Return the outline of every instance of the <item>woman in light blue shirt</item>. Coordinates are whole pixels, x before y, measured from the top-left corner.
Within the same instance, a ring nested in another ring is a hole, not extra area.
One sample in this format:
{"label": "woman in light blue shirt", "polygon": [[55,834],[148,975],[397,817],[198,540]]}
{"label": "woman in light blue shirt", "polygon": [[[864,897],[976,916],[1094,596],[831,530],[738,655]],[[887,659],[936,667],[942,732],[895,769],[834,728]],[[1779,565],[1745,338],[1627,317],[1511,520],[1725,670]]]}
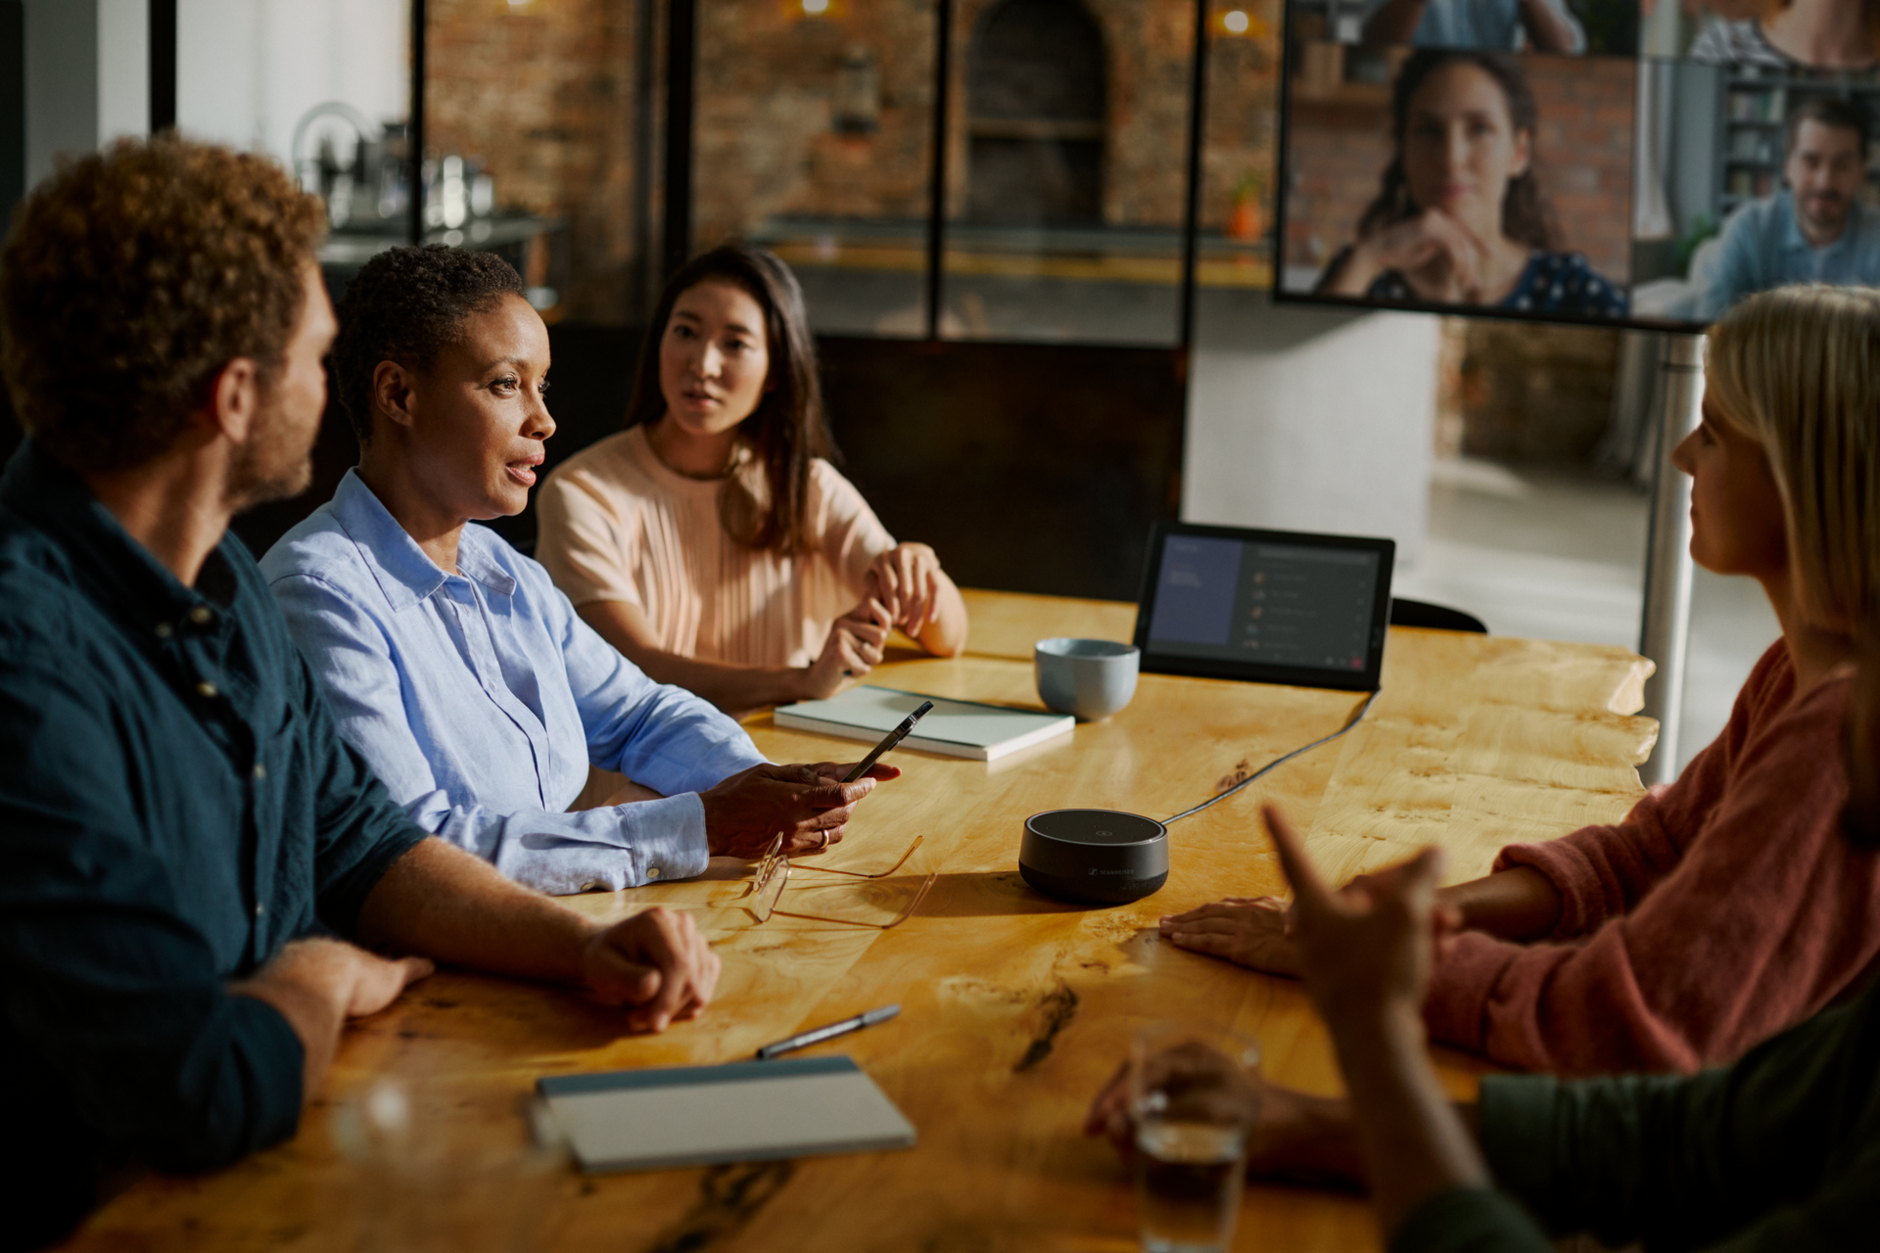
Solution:
{"label": "woman in light blue shirt", "polygon": [[[432,247],[393,249],[370,262],[346,289],[332,358],[341,399],[361,441],[362,455],[333,498],[271,548],[261,564],[299,644],[323,682],[340,729],[420,826],[475,853],[520,882],[554,893],[620,888],[701,873],[712,853],[755,858],[778,831],[795,853],[819,851],[837,840],[854,807],[892,767],[854,784],[840,784],[846,765],[771,766],[736,723],[683,689],[655,684],[584,624],[541,569],[487,528],[465,524],[521,511],[554,425],[544,402],[550,359],[546,327],[524,298],[516,271],[491,254]],[[625,774],[656,797],[574,813],[565,812],[587,781],[589,763]]]}

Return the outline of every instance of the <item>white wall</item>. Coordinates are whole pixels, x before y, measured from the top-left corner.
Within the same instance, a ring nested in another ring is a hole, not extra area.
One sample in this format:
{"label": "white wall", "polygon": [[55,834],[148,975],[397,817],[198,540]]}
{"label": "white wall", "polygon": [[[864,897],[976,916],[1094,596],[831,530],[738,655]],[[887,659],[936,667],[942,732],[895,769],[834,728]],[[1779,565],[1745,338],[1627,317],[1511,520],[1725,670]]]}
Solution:
{"label": "white wall", "polygon": [[125,135],[147,135],[150,128],[150,104],[148,0],[97,0],[99,29],[98,58],[98,134],[100,143]]}
{"label": "white wall", "polygon": [[148,0],[26,0],[24,10],[26,101],[26,184],[31,187],[52,172],[59,157],[87,153],[118,136],[146,134],[149,126]]}
{"label": "white wall", "polygon": [[1392,537],[1399,564],[1415,561],[1427,529],[1435,415],[1438,327],[1433,315],[1351,312],[1270,303],[1263,297],[1204,294],[1190,376],[1182,516],[1188,522]]}
{"label": "white wall", "polygon": [[192,135],[270,154],[291,164],[290,144],[297,121],[313,106],[334,100],[353,105],[374,122],[405,119],[409,112],[409,6],[406,0],[178,0],[178,128]]}

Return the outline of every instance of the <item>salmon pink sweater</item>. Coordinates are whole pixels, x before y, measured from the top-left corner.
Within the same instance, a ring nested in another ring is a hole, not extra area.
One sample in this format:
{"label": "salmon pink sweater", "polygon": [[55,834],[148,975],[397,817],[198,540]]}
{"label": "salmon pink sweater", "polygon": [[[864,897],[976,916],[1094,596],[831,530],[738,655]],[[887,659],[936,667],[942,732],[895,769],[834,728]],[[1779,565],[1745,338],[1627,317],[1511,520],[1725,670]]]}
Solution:
{"label": "salmon pink sweater", "polygon": [[1556,930],[1541,943],[1519,943],[1465,931],[1438,963],[1424,1010],[1431,1037],[1481,1053],[1506,1066],[1571,1075],[1694,1069],[1735,1059],[1752,1045],[1814,1014],[1851,987],[1880,949],[1880,857],[1853,849],[1840,833],[1838,818],[1847,793],[1839,739],[1852,684],[1849,670],[1833,672],[1798,697],[1789,651],[1780,640],[1763,655],[1737,698],[1728,727],[1668,786],[1651,790],[1618,825],[1588,827],[1548,843],[1508,846],[1494,869],[1529,866],[1550,878],[1564,904]]}

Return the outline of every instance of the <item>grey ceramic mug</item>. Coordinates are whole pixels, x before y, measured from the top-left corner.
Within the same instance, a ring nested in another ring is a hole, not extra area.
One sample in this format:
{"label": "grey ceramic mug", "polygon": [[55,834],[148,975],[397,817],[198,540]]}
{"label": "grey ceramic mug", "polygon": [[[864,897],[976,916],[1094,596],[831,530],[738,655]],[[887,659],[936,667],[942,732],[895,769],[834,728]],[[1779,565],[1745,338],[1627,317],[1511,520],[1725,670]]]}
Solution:
{"label": "grey ceramic mug", "polygon": [[1139,652],[1136,646],[1104,640],[1057,637],[1037,642],[1034,649],[1036,683],[1040,698],[1049,709],[1088,721],[1106,718],[1124,708],[1134,695],[1138,676]]}

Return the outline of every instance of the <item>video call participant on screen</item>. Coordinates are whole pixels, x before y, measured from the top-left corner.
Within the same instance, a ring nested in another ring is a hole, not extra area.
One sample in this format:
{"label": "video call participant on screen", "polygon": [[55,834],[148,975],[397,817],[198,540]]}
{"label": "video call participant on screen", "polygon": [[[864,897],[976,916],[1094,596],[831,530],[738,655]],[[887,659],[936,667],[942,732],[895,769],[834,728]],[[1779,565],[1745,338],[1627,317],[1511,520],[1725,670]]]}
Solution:
{"label": "video call participant on screen", "polygon": [[1789,0],[1769,16],[1714,17],[1691,43],[1688,58],[1698,63],[1741,66],[1784,72],[1806,69],[1858,71],[1874,69],[1880,47],[1880,3],[1875,0]]}
{"label": "video call participant on screen", "polygon": [[1629,309],[1626,294],[1595,272],[1583,255],[1558,248],[1558,231],[1535,174],[1538,111],[1525,75],[1514,58],[1500,53],[1420,50],[1407,59],[1393,87],[1391,123],[1396,153],[1383,175],[1382,189],[1360,218],[1356,242],[1337,253],[1318,282],[1317,293],[1381,301],[1488,306],[1508,310],[1620,317]]}
{"label": "video call participant on screen", "polygon": [[[1432,1038],[1482,1053],[1503,1066],[1570,1074],[1691,1069],[1725,1062],[1849,993],[1880,954],[1880,857],[1842,841],[1838,817],[1847,788],[1837,748],[1851,683],[1850,646],[1880,581],[1880,297],[1878,291],[1809,285],[1755,295],[1711,329],[1702,424],[1674,452],[1675,464],[1692,478],[1692,558],[1706,569],[1760,581],[1784,630],[1744,683],[1725,730],[1666,787],[1649,790],[1619,824],[1587,827],[1549,842],[1504,847],[1489,876],[1441,890],[1439,900],[1466,928],[1436,965],[1423,1011]],[[1281,902],[1233,898],[1162,920],[1162,933],[1176,945],[1281,974],[1297,969]]]}
{"label": "video call participant on screen", "polygon": [[719,965],[687,916],[654,908],[606,929],[414,827],[343,740],[249,553],[225,528],[241,507],[304,490],[323,410],[332,314],[315,260],[324,207],[266,158],[165,138],[126,142],[63,167],[22,202],[0,259],[0,365],[27,438],[0,476],[0,1054],[11,1080],[0,1124],[10,1164],[0,1175],[0,1248],[34,1248],[58,1238],[133,1164],[186,1173],[216,1169],[294,1134],[303,1104],[317,1097],[347,1020],[383,1009],[436,961],[579,986],[605,1004],[632,1006],[621,1026],[656,1031],[706,1005]]}
{"label": "video call participant on screen", "polygon": [[[360,460],[333,496],[274,545],[260,565],[300,647],[324,686],[338,726],[417,825],[490,863],[516,881],[552,893],[610,890],[701,874],[713,854],[756,859],[780,831],[791,853],[815,852],[840,839],[844,823],[875,782],[900,773],[884,766],[852,785],[839,782],[850,766],[771,766],[734,721],[690,692],[654,683],[581,621],[542,568],[475,521],[520,513],[555,425],[545,403],[551,354],[547,330],[508,263],[493,254],[434,246],[381,252],[347,284],[333,356],[336,385],[361,442]],[[599,808],[566,813],[587,782],[589,762],[641,785]]]}
{"label": "video call participant on screen", "polygon": [[1748,294],[1796,282],[1818,282],[1851,286],[1880,286],[1880,215],[1863,208],[1858,200],[1867,180],[1868,118],[1860,105],[1835,97],[1810,97],[1790,108],[1785,129],[1784,189],[1773,196],[1743,205],[1724,225],[1714,279],[1700,296],[1698,315],[1713,320]]}
{"label": "video call participant on screen", "polygon": [[927,544],[894,542],[861,495],[834,467],[811,335],[798,282],[783,261],[759,249],[729,244],[696,257],[666,284],[643,348],[624,430],[574,455],[551,475],[540,496],[539,558],[588,624],[657,681],[682,685],[730,712],[835,695],[878,664],[889,630],[899,628],[931,654],[953,657],[964,648],[968,625],[964,601]]}
{"label": "video call participant on screen", "polygon": [[1366,43],[1515,51],[1526,45],[1536,52],[1575,54],[1584,52],[1587,38],[1579,21],[1560,0],[1373,0],[1364,28]]}

